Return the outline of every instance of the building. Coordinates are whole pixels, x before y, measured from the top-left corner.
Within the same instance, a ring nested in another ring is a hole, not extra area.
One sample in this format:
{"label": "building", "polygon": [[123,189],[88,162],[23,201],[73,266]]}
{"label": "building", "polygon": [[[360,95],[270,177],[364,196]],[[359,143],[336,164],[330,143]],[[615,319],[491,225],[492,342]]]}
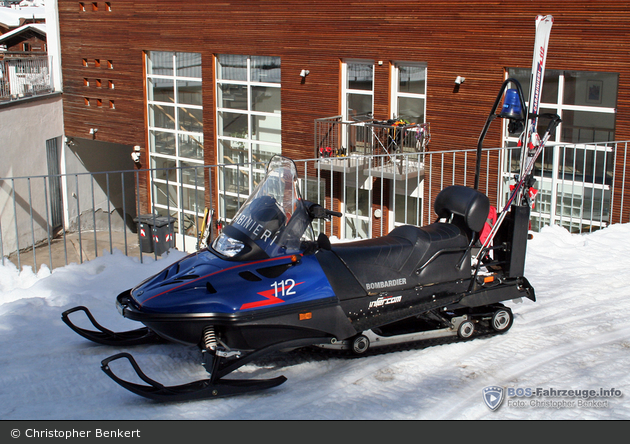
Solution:
{"label": "building", "polygon": [[43,6],[43,2],[26,2],[6,4],[8,2],[4,2],[5,4],[0,6],[0,35],[15,29],[29,23],[33,24],[38,23],[45,23],[46,19],[45,9]]}
{"label": "building", "polygon": [[[570,153],[548,150],[542,164],[553,178],[566,172],[555,171],[558,156],[572,156],[581,176],[597,164],[605,163],[604,172],[598,175],[602,191],[598,201],[623,198],[630,188],[607,189],[606,178],[627,168],[628,159],[592,143],[630,140],[630,85],[625,74],[630,71],[629,45],[630,5],[612,0],[562,2],[465,1],[461,0],[340,2],[336,1],[200,1],[177,2],[122,0],[86,2],[58,0],[63,77],[65,133],[78,147],[98,159],[108,159],[109,166],[127,167],[131,153],[140,152],[135,168],[188,168],[214,164],[265,161],[278,152],[298,160],[318,157],[314,135],[314,121],[339,115],[344,120],[367,114],[378,121],[404,117],[418,123],[430,123],[432,151],[473,149],[504,78],[515,77],[526,83],[531,67],[536,15],[554,15],[542,101],[543,110],[557,112],[564,121],[555,136],[555,143],[582,143]],[[155,211],[177,215],[181,233],[184,219],[202,215],[204,206],[215,205],[221,218],[229,219],[263,172],[262,167],[254,164],[245,168],[225,168],[212,179],[200,169],[189,169],[193,176],[160,170],[142,175],[140,212]],[[402,189],[365,180],[343,184],[348,194],[328,196],[330,206],[343,209],[347,218],[361,219],[367,234],[390,229],[397,220],[391,210],[377,221],[372,211],[378,200],[391,209],[396,201],[417,207],[438,193],[440,181],[425,181],[421,190],[400,194]],[[542,179],[540,198],[550,213],[539,218],[564,224],[556,205],[561,185]],[[516,139],[505,130],[491,128],[485,143],[489,147],[507,146]],[[441,168],[458,180],[472,172],[473,165],[453,165],[447,158]],[[569,212],[596,200],[594,185]],[[508,170],[495,172],[488,193],[498,194],[497,177],[509,178]],[[203,203],[188,191],[202,183]],[[424,222],[429,221],[431,204],[423,205]],[[614,214],[615,220],[628,221],[628,215]],[[342,176],[333,174],[327,180],[342,181]]]}
{"label": "building", "polygon": [[[0,246],[8,254],[18,246],[29,246],[49,236],[51,230],[61,227],[63,220],[61,186],[59,176],[65,163],[73,164],[64,154],[64,124],[60,74],[61,68],[57,57],[52,61],[48,48],[47,25],[37,20],[52,21],[53,37],[53,49],[58,47],[56,19],[56,10],[39,7],[12,8],[0,7],[0,23],[9,23],[12,29],[0,36],[0,45],[7,45],[7,51],[0,51],[0,133],[2,160],[0,164],[0,178],[39,177],[28,182],[35,187],[42,184],[42,176],[53,175],[46,183],[46,193],[33,191],[37,189],[27,186],[27,180],[5,180],[0,188],[0,227]],[[18,234],[9,227],[30,226],[32,231]],[[9,16],[12,21],[2,20]],[[49,12],[51,19],[45,20]],[[34,16],[36,23],[31,23]]]}
{"label": "building", "polygon": [[26,55],[23,53],[36,53],[47,54],[46,37],[46,24],[26,24],[0,36],[0,57],[9,55],[14,55],[17,53],[22,53],[19,55]]}

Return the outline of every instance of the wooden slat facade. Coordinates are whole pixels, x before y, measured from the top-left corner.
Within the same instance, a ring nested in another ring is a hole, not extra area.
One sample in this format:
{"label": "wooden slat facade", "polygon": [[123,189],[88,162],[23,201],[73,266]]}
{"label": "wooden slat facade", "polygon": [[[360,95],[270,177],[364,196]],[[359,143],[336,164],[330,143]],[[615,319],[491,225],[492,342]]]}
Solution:
{"label": "wooden slat facade", "polygon": [[[427,66],[427,120],[431,125],[431,151],[474,148],[486,118],[501,85],[506,67],[531,68],[536,15],[554,15],[546,69],[609,72],[619,73],[615,140],[630,140],[630,3],[613,0],[554,2],[535,0],[520,3],[508,0],[361,1],[299,0],[270,1],[260,0],[217,1],[125,0],[82,2],[59,0],[63,75],[65,130],[68,137],[86,137],[90,128],[98,126],[98,140],[147,148],[143,50],[195,52],[202,53],[205,163],[216,164],[214,67],[213,56],[221,53],[282,57],[282,136],[283,154],[297,159],[314,157],[313,137],[314,119],[340,114],[340,61],[348,58],[384,61],[383,66],[375,65],[374,118],[389,118],[390,61],[426,62]],[[501,145],[499,124],[493,125],[483,146],[494,147]],[[458,90],[454,89],[454,80],[459,74],[467,79]],[[440,182],[434,180],[430,194],[435,198]],[[303,84],[299,73],[304,68],[311,72]],[[620,178],[624,159],[618,159],[617,170]],[[142,153],[142,165],[146,168],[147,152]],[[470,162],[467,174],[471,176],[474,162]],[[612,214],[612,219],[619,222],[620,214]],[[614,189],[617,203],[621,190]],[[100,89],[92,80],[101,79]],[[463,177],[463,171],[455,171],[457,177]],[[116,87],[105,88],[110,80]],[[98,98],[102,106],[94,106]]]}

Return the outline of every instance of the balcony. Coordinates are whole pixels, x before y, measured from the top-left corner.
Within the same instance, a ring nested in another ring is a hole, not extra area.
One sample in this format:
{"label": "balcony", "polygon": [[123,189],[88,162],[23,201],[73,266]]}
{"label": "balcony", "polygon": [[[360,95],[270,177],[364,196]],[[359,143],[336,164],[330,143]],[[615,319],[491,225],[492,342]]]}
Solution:
{"label": "balcony", "polygon": [[0,60],[0,103],[28,98],[33,96],[51,93],[54,91],[47,56],[28,56],[30,57],[13,56],[9,53],[4,53],[4,58]]}
{"label": "balcony", "polygon": [[315,120],[315,153],[321,169],[351,174],[362,174],[398,180],[405,177],[424,175],[424,156],[430,140],[430,127],[428,123],[410,124],[394,120],[379,121],[370,117],[359,118],[351,121],[344,121],[340,115]]}

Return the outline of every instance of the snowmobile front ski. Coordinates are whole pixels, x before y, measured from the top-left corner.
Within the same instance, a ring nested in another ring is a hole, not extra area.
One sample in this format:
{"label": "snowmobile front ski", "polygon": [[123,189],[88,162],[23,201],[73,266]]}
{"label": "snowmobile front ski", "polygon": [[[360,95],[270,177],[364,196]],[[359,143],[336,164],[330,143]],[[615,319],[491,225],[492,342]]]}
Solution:
{"label": "snowmobile front ski", "polygon": [[[274,344],[241,356],[240,352],[220,349],[210,350],[204,349],[202,353],[204,360],[203,364],[210,375],[210,378],[175,386],[166,386],[148,377],[141,369],[131,354],[125,352],[114,355],[102,361],[102,370],[119,385],[136,394],[153,400],[178,402],[230,396],[273,388],[285,382],[287,378],[283,376],[267,379],[224,379],[224,377],[253,360],[278,350],[297,348],[321,343],[330,342],[330,338],[319,338],[297,339]],[[144,385],[127,381],[117,376],[111,369],[109,363],[119,359],[127,359],[138,377],[149,385]]]}
{"label": "snowmobile front ski", "polygon": [[[105,345],[122,346],[163,343],[165,341],[146,326],[138,329],[122,332],[114,332],[101,326],[86,307],[82,306],[77,306],[62,313],[62,320],[74,331],[83,337],[94,342]],[[91,323],[98,330],[90,330],[79,327],[70,320],[69,315],[78,311],[83,311]]]}
{"label": "snowmobile front ski", "polygon": [[[133,357],[130,353],[123,352],[110,357],[102,361],[102,370],[119,385],[136,394],[147,398],[159,401],[170,401],[177,402],[229,396],[271,388],[279,385],[286,381],[286,377],[282,376],[273,379],[263,380],[220,380],[206,379],[176,386],[165,386],[145,375],[142,371]],[[109,367],[109,363],[125,357],[131,364],[136,374],[149,385],[136,384],[122,379],[115,375]]]}

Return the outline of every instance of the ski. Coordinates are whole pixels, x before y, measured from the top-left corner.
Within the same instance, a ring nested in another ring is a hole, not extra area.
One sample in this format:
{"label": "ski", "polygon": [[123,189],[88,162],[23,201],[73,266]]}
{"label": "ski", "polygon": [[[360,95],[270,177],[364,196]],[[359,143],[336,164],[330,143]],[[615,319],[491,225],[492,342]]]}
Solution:
{"label": "ski", "polygon": [[214,209],[210,209],[206,207],[204,213],[202,225],[199,234],[197,245],[197,251],[202,249],[207,248],[211,233],[212,229],[212,224],[214,213]]}
{"label": "ski", "polygon": [[540,15],[536,17],[536,32],[531,74],[530,79],[530,92],[527,114],[524,122],[529,122],[520,136],[518,144],[521,148],[520,164],[519,173],[514,187],[502,211],[498,212],[498,218],[482,245],[474,260],[478,261],[485,255],[505,217],[511,205],[515,202],[519,206],[523,201],[523,194],[525,190],[537,159],[560,120],[557,115],[544,115],[551,119],[547,129],[542,139],[539,135],[537,130],[539,114],[540,101],[544,77],[548,44],[554,16],[548,15],[544,16]]}
{"label": "ski", "polygon": [[[548,44],[553,23],[553,16],[549,15],[544,16],[540,15],[536,17],[536,30],[532,68],[530,77],[529,104],[528,114],[525,121],[529,120],[529,124],[526,129],[520,142],[522,148],[521,157],[519,179],[523,178],[526,174],[527,165],[535,160],[534,155],[541,143],[537,130],[539,109],[544,77],[546,62]],[[522,187],[517,193],[519,203],[522,197]]]}
{"label": "ski", "polygon": [[476,263],[486,252],[488,248],[491,244],[508,211],[511,206],[514,202],[517,195],[522,199],[522,190],[525,189],[526,181],[530,176],[536,160],[546,145],[546,143],[557,126],[561,121],[557,115],[547,114],[543,116],[548,116],[551,120],[547,129],[543,137],[531,156],[525,158],[525,165],[521,172],[517,182],[504,207],[498,214],[498,218],[487,237],[475,258]]}

